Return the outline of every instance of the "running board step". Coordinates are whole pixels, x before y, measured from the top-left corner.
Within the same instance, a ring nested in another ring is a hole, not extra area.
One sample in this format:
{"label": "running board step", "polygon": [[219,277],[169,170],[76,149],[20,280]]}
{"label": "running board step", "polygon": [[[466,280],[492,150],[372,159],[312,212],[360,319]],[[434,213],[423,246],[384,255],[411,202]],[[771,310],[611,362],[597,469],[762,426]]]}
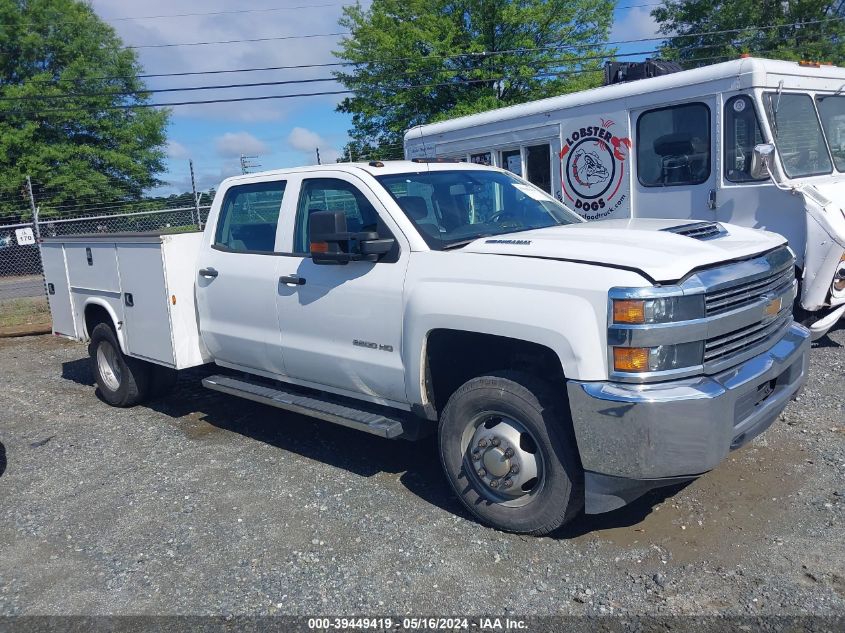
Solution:
{"label": "running board step", "polygon": [[330,401],[315,398],[278,386],[272,387],[223,375],[215,375],[202,379],[202,385],[208,388],[300,414],[306,415],[390,439],[398,437],[404,433],[403,422],[398,415],[394,418],[367,408],[355,408],[342,404],[334,398]]}

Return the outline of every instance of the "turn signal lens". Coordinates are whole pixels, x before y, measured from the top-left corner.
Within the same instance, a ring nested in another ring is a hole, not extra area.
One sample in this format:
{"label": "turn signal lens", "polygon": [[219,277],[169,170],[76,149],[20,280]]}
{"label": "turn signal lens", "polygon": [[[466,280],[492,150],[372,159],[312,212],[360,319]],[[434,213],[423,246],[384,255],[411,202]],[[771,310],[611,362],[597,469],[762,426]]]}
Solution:
{"label": "turn signal lens", "polygon": [[613,319],[615,323],[621,323],[640,324],[645,323],[645,300],[614,300],[613,305]]}
{"label": "turn signal lens", "polygon": [[328,253],[329,248],[327,242],[312,242],[310,245],[310,252],[315,253]]}
{"label": "turn signal lens", "polygon": [[643,348],[614,347],[614,367],[615,371],[633,372],[641,372],[649,370],[649,348]]}

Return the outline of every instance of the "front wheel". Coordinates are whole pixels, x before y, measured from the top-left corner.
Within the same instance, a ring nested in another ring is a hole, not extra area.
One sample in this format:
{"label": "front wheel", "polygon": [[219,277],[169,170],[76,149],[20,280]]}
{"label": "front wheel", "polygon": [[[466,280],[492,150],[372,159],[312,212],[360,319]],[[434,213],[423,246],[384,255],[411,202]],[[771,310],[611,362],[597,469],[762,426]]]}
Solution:
{"label": "front wheel", "polygon": [[102,398],[112,406],[129,407],[141,402],[148,396],[151,378],[150,366],[146,362],[124,355],[113,329],[107,324],[101,323],[94,328],[90,336],[89,353],[92,363],[92,370]]}
{"label": "front wheel", "polygon": [[574,517],[583,508],[583,474],[565,399],[547,383],[530,375],[517,372],[499,372],[468,381],[451,396],[443,412],[439,428],[439,448],[442,465],[453,488],[466,508],[483,522],[505,531],[542,535],[553,531]]}

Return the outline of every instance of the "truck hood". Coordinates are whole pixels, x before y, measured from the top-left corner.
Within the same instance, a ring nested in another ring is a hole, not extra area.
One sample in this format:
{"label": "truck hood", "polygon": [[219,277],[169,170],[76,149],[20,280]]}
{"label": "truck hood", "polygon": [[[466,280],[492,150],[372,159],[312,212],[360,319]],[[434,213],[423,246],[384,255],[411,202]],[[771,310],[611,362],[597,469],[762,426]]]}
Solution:
{"label": "truck hood", "polygon": [[613,266],[641,271],[653,281],[666,282],[679,280],[695,269],[731,260],[746,258],[772,249],[786,242],[779,234],[720,223],[725,232],[716,237],[703,240],[669,231],[695,222],[690,220],[638,219],[621,219],[588,222],[519,232],[478,239],[462,248],[462,252],[569,260]]}

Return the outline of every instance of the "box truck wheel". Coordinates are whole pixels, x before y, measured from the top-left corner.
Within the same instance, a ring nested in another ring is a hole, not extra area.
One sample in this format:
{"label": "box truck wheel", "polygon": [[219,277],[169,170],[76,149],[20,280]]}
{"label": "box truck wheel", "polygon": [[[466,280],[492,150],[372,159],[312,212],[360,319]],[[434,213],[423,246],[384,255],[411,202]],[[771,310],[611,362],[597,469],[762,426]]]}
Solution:
{"label": "box truck wheel", "polygon": [[532,375],[519,372],[503,371],[469,380],[451,396],[442,414],[439,429],[439,449],[441,461],[451,485],[466,508],[483,522],[501,530],[538,535],[547,534],[573,518],[583,507],[583,476],[566,401],[559,391]]}
{"label": "box truck wheel", "polygon": [[97,385],[104,400],[113,406],[130,407],[144,400],[149,392],[151,373],[150,365],[141,360],[126,356],[122,352],[114,331],[108,324],[100,323],[93,329],[89,346],[89,353],[92,363],[92,369]]}

